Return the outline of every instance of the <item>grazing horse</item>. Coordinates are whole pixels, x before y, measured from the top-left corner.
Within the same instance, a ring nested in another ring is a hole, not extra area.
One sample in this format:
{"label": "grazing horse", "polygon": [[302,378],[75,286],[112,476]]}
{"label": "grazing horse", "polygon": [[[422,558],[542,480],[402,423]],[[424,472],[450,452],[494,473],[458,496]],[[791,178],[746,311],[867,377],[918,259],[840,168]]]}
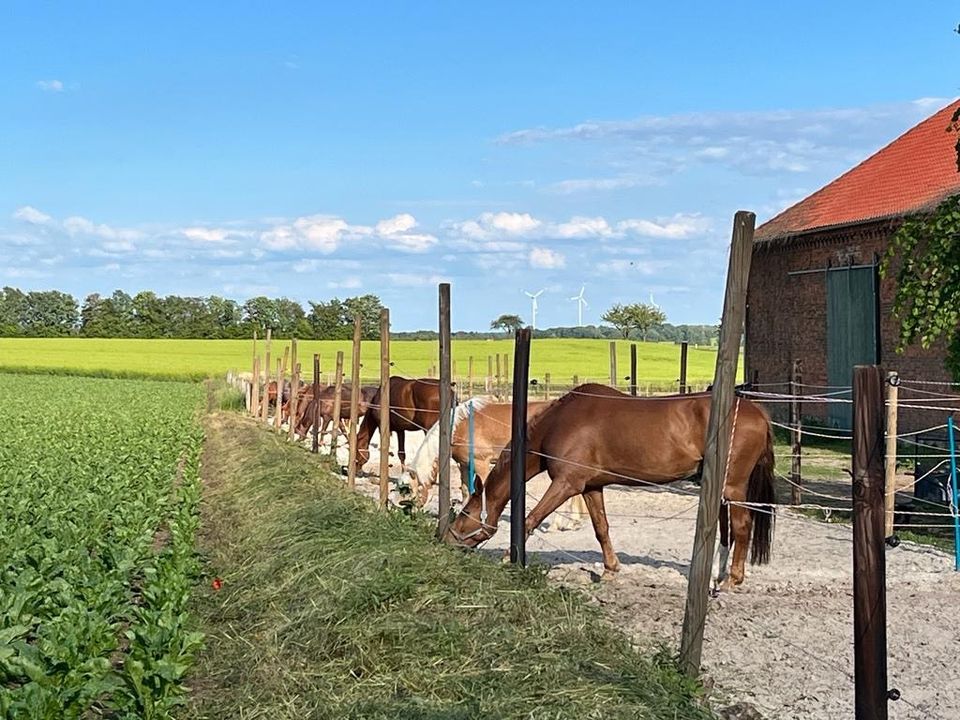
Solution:
{"label": "grazing horse", "polygon": [[[663,398],[635,398],[602,385],[588,384],[580,386],[547,407],[529,427],[525,474],[526,480],[545,470],[552,480],[549,488],[526,518],[525,527],[528,534],[565,500],[582,492],[602,551],[606,574],[619,571],[619,562],[611,543],[603,499],[603,487],[613,484],[628,485],[662,484],[699,475],[704,455],[711,397],[705,393]],[[748,548],[754,565],[769,561],[773,526],[773,440],[769,418],[759,406],[744,398],[737,398],[729,457],[723,487],[734,543],[732,570],[725,586],[739,585],[744,580],[744,566]],[[450,543],[473,548],[493,535],[510,494],[510,460],[507,446],[484,484],[478,483],[476,491],[451,524],[443,539]],[[725,580],[729,543],[726,513],[721,513],[721,563],[719,581]]]}
{"label": "grazing horse", "polygon": [[[390,386],[390,432],[396,432],[398,440],[398,454],[402,467],[406,460],[405,445],[405,431],[427,431],[439,420],[440,396],[440,385],[437,379],[410,379],[392,375],[389,380]],[[379,388],[371,402],[359,430],[357,439],[356,470],[358,475],[369,458],[369,445],[374,433],[379,432],[380,416],[379,408],[380,400]],[[386,451],[389,445],[389,439],[381,439],[381,451]]]}
{"label": "grazing horse", "polygon": [[[320,389],[318,401],[320,416],[319,434],[324,434],[331,423],[335,421],[341,424],[350,418],[351,386],[347,385],[341,385],[341,395],[340,418],[333,418],[336,393],[334,384]],[[311,387],[298,406],[298,416],[295,427],[298,434],[305,436],[312,426],[316,408]],[[379,390],[379,386],[362,386],[359,399],[358,416],[365,416],[371,402]]]}
{"label": "grazing horse", "polygon": [[[488,476],[495,461],[512,437],[512,403],[493,403],[483,398],[474,398],[458,403],[455,411],[451,436],[451,459],[459,465],[462,497],[465,503],[468,498],[471,451],[473,456],[475,478],[482,481]],[[419,502],[421,506],[427,504],[432,486],[436,483],[439,472],[439,437],[440,425],[438,421],[426,434],[411,463],[402,476],[413,489],[419,485]],[[566,508],[558,513],[558,518],[550,525],[551,529],[577,529],[587,513],[582,496],[577,494],[566,503]],[[529,402],[527,413],[528,423],[547,407],[551,402]],[[473,416],[471,433],[471,408]]]}

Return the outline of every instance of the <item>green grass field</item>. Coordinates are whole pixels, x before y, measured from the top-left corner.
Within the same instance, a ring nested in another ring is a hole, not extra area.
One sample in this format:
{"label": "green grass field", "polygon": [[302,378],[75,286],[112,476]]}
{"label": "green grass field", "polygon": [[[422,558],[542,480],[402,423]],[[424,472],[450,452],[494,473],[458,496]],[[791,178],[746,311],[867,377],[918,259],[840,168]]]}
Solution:
{"label": "green grass field", "polygon": [[[63,338],[0,338],[0,371],[41,372],[100,376],[199,380],[211,376],[220,376],[230,370],[250,371],[252,366],[252,342],[237,340],[198,340]],[[550,372],[552,384],[569,385],[575,374],[580,381],[593,380],[609,382],[609,341],[585,339],[542,339],[533,341],[531,353],[531,377],[541,379]],[[640,343],[638,347],[638,382],[652,390],[667,390],[678,387],[680,347],[671,343]],[[513,353],[513,340],[465,340],[452,342],[456,376],[467,375],[469,357],[474,357],[474,376],[479,379],[487,374],[488,357]],[[437,343],[426,341],[393,341],[391,351],[395,373],[408,376],[425,376],[437,360]],[[343,350],[349,364],[351,344],[347,341],[303,341],[298,344],[302,361],[319,352],[325,373],[333,370],[337,350]],[[713,378],[716,348],[691,348],[689,352],[688,383],[703,386]],[[379,376],[379,342],[366,342],[361,352],[362,374],[366,379]],[[630,342],[617,342],[618,375],[622,385],[629,372]],[[272,358],[282,357],[286,341],[275,341],[272,346]],[[262,354],[265,345],[261,340],[257,350]]]}

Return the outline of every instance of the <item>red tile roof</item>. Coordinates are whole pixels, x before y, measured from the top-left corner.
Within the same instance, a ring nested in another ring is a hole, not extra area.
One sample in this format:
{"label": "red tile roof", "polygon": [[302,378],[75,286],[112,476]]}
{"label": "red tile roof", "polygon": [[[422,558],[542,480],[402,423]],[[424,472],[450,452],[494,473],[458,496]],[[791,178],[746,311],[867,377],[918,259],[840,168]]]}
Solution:
{"label": "red tile roof", "polygon": [[954,146],[958,136],[947,131],[953,113],[960,103],[959,99],[909,130],[891,143],[815,193],[782,212],[757,229],[756,240],[769,241],[817,229],[906,215],[935,205],[947,196],[960,192],[960,178]]}

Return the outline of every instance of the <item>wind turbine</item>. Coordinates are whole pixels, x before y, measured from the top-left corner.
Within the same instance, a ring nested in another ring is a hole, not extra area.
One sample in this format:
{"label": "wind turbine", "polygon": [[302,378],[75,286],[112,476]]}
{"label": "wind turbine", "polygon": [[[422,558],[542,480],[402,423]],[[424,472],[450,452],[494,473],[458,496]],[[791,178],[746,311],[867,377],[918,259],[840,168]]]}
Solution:
{"label": "wind turbine", "polygon": [[532,318],[531,327],[534,331],[536,328],[536,317],[538,305],[538,297],[545,291],[542,289],[537,292],[532,294],[526,291],[522,291],[532,300]]}
{"label": "wind turbine", "polygon": [[583,307],[590,307],[584,297],[585,286],[582,286],[580,293],[576,296],[571,297],[568,299],[577,301],[578,305],[578,327],[582,327],[582,313]]}

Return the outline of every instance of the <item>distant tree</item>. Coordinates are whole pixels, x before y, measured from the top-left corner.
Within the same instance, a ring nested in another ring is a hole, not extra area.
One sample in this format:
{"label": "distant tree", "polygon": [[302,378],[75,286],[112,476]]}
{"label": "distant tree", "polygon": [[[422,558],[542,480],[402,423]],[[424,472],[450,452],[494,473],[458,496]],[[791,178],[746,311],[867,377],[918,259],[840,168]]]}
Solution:
{"label": "distant tree", "polygon": [[634,323],[635,319],[628,306],[617,303],[601,315],[601,320],[617,329],[625,340],[628,338],[630,333],[634,328]]}
{"label": "distant tree", "polygon": [[372,294],[368,294],[347,299],[342,302],[346,313],[345,322],[352,329],[355,316],[359,316],[361,320],[361,331],[363,339],[375,340],[379,339],[380,315],[383,306],[379,297]]}
{"label": "distant tree", "polygon": [[638,331],[645,341],[650,330],[663,324],[666,320],[666,314],[653,304],[640,303],[625,305],[617,303],[601,316],[601,320],[615,327],[624,339],[629,339],[631,331]]}
{"label": "distant tree", "polygon": [[246,301],[243,306],[243,316],[245,321],[251,324],[262,334],[268,328],[272,329],[278,327],[279,319],[275,300],[262,296],[257,296]]}
{"label": "distant tree", "polygon": [[325,302],[309,302],[311,309],[306,319],[311,328],[311,336],[316,339],[331,340],[347,339],[350,335],[345,322],[346,313],[342,301],[334,297],[333,299]]}
{"label": "distant tree", "polygon": [[633,325],[641,334],[643,340],[646,340],[650,330],[665,323],[667,318],[665,313],[658,307],[651,304],[640,303],[628,306],[629,311],[633,319]]}
{"label": "distant tree", "polygon": [[283,337],[292,337],[299,321],[305,318],[305,312],[300,304],[287,298],[281,298],[274,301],[277,318],[277,324],[274,329],[274,332]]}
{"label": "distant tree", "polygon": [[20,320],[23,334],[31,336],[58,336],[67,335],[73,332],[79,324],[79,316],[77,302],[71,295],[58,291],[35,291],[27,294],[25,312]]}
{"label": "distant tree", "polygon": [[517,330],[522,328],[524,324],[520,316],[513,314],[503,314],[489,324],[492,330],[503,330],[507,335],[515,333]]}

